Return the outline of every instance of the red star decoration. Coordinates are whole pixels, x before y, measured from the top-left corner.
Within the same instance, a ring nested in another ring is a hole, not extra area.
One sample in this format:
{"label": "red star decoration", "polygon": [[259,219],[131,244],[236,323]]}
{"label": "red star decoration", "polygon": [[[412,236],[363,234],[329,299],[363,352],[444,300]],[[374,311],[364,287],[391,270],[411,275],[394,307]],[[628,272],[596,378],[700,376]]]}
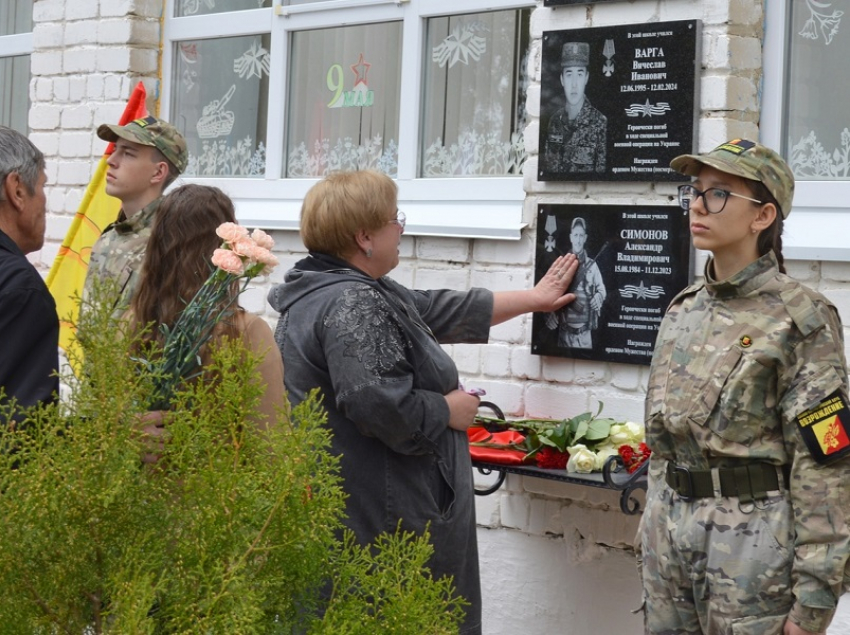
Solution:
{"label": "red star decoration", "polygon": [[355,88],[360,82],[367,86],[367,74],[371,66],[372,65],[364,61],[363,53],[361,52],[357,63],[350,66],[351,70],[355,73],[356,77],[354,84]]}

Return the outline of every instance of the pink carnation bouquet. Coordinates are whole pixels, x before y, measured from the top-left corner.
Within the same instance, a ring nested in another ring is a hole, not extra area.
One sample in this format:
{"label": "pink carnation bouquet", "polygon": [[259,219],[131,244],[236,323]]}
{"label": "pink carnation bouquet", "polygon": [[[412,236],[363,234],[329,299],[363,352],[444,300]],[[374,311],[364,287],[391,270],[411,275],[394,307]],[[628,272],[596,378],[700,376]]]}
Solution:
{"label": "pink carnation bouquet", "polygon": [[188,303],[172,326],[159,325],[163,336],[162,354],[154,363],[140,359],[152,372],[156,379],[150,410],[168,409],[178,385],[199,375],[201,366],[200,351],[212,336],[216,326],[222,319],[230,314],[238,296],[231,292],[235,281],[243,280],[239,292],[244,291],[250,280],[260,275],[268,275],[279,262],[271,251],[274,241],[268,234],[258,228],[251,232],[238,224],[227,222],[219,226],[216,231],[222,242],[220,248],[215,250],[211,260],[213,269],[210,275],[195,295]]}

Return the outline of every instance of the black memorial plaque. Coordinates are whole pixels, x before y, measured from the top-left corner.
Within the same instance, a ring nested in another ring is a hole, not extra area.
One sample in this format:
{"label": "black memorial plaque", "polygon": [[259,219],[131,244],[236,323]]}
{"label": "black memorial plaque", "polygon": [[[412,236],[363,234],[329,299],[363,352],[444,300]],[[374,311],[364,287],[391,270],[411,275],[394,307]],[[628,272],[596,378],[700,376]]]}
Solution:
{"label": "black memorial plaque", "polygon": [[[543,32],[538,179],[542,181],[684,181],[688,178],[670,170],[669,163],[676,155],[693,152],[697,116],[696,80],[700,64],[698,51],[700,21],[688,20]],[[580,70],[582,63],[587,63],[583,78]]]}
{"label": "black memorial plaque", "polygon": [[558,256],[570,252],[579,253],[582,264],[570,288],[577,296],[576,301],[553,314],[535,313],[532,326],[532,354],[649,365],[658,328],[667,306],[676,294],[693,280],[691,244],[687,217],[678,206],[562,205],[553,204],[538,206],[535,273],[535,281],[539,280]]}

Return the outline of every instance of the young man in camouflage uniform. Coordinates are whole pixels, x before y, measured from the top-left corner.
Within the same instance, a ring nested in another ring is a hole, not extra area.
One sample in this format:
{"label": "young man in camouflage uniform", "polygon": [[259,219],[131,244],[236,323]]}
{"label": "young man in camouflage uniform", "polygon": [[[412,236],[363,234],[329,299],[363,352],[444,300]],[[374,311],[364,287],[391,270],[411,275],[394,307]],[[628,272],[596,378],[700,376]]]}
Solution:
{"label": "young man in camouflage uniform", "polygon": [[137,286],[146,247],[163,191],[187,168],[188,154],[185,139],[173,125],[150,115],[122,126],[102,124],[96,132],[101,139],[115,143],[115,149],[107,161],[106,193],[121,200],[122,208],[116,222],[108,226],[93,247],[83,293],[84,299],[90,297],[95,281],[115,281],[118,293],[114,301],[114,315],[119,318],[128,307]]}
{"label": "young man in camouflage uniform", "polygon": [[589,44],[584,42],[568,42],[563,45],[560,59],[561,71],[560,80],[566,99],[566,105],[550,119],[545,140],[544,159],[547,171],[564,174],[575,173],[602,173],[606,172],[607,118],[591,105],[584,92],[589,78]]}
{"label": "young man in camouflage uniform", "polygon": [[850,552],[850,455],[848,385],[842,327],[836,308],[825,297],[785,275],[781,247],[782,225],[791,208],[795,178],[785,162],[776,152],[751,141],[735,139],[704,155],[682,155],[670,162],[673,169],[697,179],[679,190],[679,203],[688,213],[694,247],[711,252],[702,280],[674,297],[661,325],[651,366],[646,401],[647,442],[652,449],[647,503],[639,531],[647,633],[654,635],[710,634],[747,635],[801,635],[825,633],[844,589]]}

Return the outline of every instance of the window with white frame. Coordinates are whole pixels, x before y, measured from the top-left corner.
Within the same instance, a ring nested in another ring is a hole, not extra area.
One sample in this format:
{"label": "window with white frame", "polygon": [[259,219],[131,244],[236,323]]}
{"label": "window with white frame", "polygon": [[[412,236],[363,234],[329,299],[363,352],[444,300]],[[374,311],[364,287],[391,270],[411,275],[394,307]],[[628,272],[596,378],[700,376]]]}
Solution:
{"label": "window with white frame", "polygon": [[32,50],[33,12],[33,0],[7,0],[0,4],[0,124],[10,127],[24,134],[28,133],[29,90],[30,72],[30,54]]}
{"label": "window with white frame", "polygon": [[850,96],[850,72],[845,61],[850,53],[850,13],[845,14],[846,2],[834,0],[772,0],[765,3],[764,89],[761,110],[760,133],[762,142],[780,151],[795,173],[796,187],[792,214],[786,220],[783,252],[789,259],[850,261],[850,248],[845,237],[850,234],[850,114],[844,106]]}
{"label": "window with white frame", "polygon": [[393,176],[399,184],[399,204],[408,216],[407,231],[412,234],[518,239],[522,228],[525,101],[529,64],[530,0],[283,0],[283,5],[265,0],[168,0],[165,25],[163,114],[186,135],[191,157],[185,179],[215,182],[234,198],[241,221],[273,228],[297,228],[301,200],[309,187],[330,170],[374,168]]}

